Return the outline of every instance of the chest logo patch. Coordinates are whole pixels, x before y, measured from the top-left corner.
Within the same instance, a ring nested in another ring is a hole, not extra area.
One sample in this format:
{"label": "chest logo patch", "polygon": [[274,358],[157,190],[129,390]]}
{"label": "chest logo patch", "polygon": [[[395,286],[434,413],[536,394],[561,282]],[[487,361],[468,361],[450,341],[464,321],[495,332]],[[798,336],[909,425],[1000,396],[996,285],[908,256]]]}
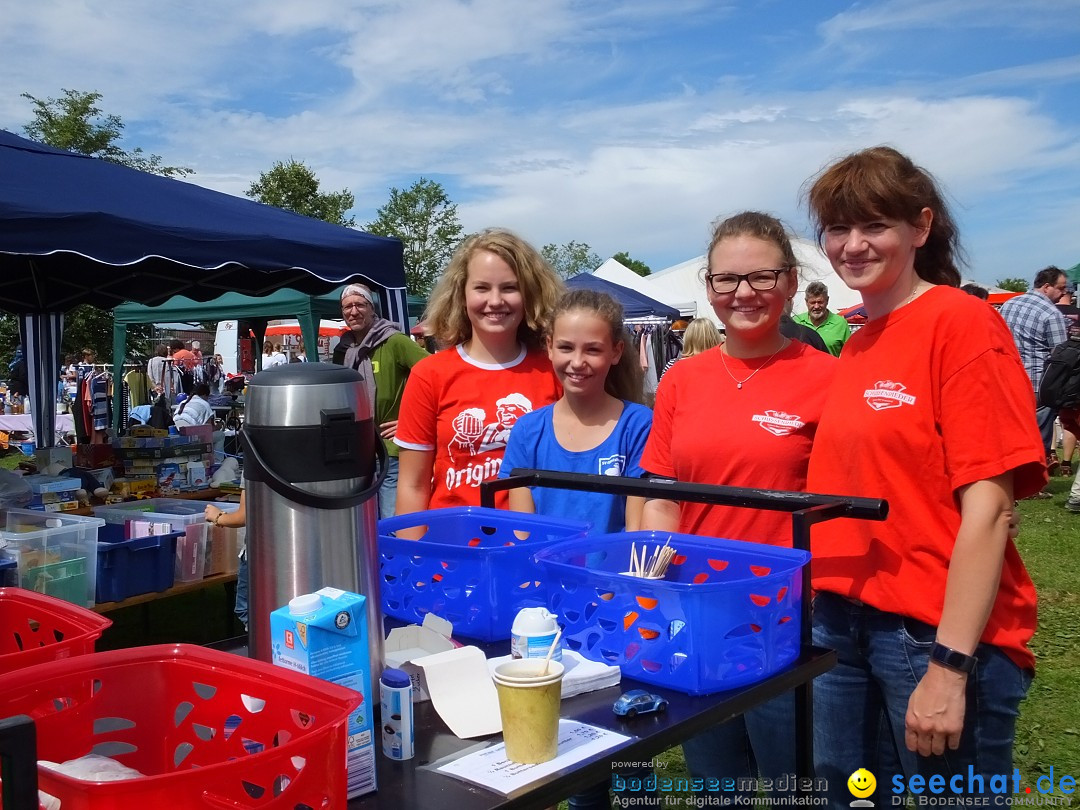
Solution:
{"label": "chest logo patch", "polygon": [[873,388],[864,391],[864,397],[871,408],[877,411],[900,407],[904,405],[914,405],[917,397],[904,393],[907,387],[901,383],[888,380],[880,380],[875,383]]}
{"label": "chest logo patch", "polygon": [[598,461],[598,474],[609,476],[622,476],[626,460],[625,456],[620,454],[616,454],[608,457],[601,457]]}
{"label": "chest logo patch", "polygon": [[792,415],[785,412],[773,410],[766,410],[764,414],[757,414],[752,417],[752,421],[757,423],[765,430],[777,436],[785,436],[793,433],[806,425],[798,415]]}

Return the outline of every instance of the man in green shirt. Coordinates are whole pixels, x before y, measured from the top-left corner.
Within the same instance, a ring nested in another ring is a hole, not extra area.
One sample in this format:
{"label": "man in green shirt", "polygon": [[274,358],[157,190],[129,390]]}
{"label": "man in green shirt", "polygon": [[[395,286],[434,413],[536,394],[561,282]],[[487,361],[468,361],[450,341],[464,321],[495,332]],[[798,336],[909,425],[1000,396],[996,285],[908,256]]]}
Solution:
{"label": "man in green shirt", "polygon": [[803,324],[815,330],[823,340],[829,353],[838,356],[844,344],[850,336],[850,328],[845,318],[828,310],[829,295],[827,286],[822,281],[813,281],[807,287],[805,293],[807,312],[794,316],[793,321]]}
{"label": "man in green shirt", "polygon": [[374,380],[374,412],[388,456],[387,475],[378,493],[380,518],[393,517],[398,476],[398,449],[393,440],[396,430],[403,391],[412,367],[429,354],[409,337],[401,333],[397,326],[376,313],[372,291],[366,285],[353,283],[345,287],[341,297],[343,318],[351,331],[342,336],[333,353],[332,362],[356,369],[368,380]]}

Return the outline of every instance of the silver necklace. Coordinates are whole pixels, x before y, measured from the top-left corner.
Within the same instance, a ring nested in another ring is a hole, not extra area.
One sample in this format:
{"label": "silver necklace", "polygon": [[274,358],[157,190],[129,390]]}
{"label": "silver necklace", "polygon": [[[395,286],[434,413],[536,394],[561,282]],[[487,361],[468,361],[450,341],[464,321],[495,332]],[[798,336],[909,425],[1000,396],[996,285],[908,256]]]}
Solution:
{"label": "silver necklace", "polygon": [[731,373],[726,364],[726,353],[721,346],[720,352],[723,366],[725,371],[732,380],[736,384],[737,390],[741,390],[744,384],[765,367],[788,345],[788,341],[784,339],[781,345],[762,365],[755,369],[746,377],[741,380],[738,379]]}

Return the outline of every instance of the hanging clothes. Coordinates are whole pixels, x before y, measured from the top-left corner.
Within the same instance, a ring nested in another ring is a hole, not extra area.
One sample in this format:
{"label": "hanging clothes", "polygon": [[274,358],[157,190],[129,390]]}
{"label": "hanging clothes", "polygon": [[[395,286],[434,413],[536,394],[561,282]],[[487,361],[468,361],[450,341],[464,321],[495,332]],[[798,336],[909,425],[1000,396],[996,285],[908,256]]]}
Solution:
{"label": "hanging clothes", "polygon": [[106,372],[102,372],[91,377],[89,381],[90,409],[91,443],[98,444],[107,442],[107,431],[111,423],[111,375]]}
{"label": "hanging clothes", "polygon": [[127,372],[124,376],[123,381],[130,393],[130,404],[132,407],[143,405],[150,404],[151,381],[145,370],[139,369]]}

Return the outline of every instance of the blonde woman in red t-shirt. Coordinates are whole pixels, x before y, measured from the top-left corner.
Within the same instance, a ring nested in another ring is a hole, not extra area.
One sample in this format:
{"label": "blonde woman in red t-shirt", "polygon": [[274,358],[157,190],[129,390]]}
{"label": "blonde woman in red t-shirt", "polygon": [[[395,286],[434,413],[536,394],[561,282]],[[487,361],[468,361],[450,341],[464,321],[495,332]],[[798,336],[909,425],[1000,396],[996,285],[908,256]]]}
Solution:
{"label": "blonde woman in red t-shirt", "polygon": [[[726,331],[726,342],[679,361],[664,375],[658,388],[652,429],[639,466],[652,474],[687,482],[804,491],[811,447],[837,359],[781,334],[780,323],[787,303],[797,292],[797,261],[783,224],[768,214],[746,211],[718,223],[713,230],[704,280],[709,301]],[[690,774],[698,778],[766,778],[776,785],[795,770],[793,695],[788,693],[683,743]],[[784,513],[650,499],[643,509],[643,528],[777,544],[791,544],[791,519]]]}
{"label": "blonde woman in red t-shirt", "polygon": [[562,281],[537,251],[524,240],[507,230],[488,229],[467,239],[459,247],[432,294],[424,322],[444,349],[414,366],[404,390],[395,442],[400,448],[396,511],[399,515],[433,508],[479,504],[479,483],[497,475],[512,426],[521,415],[558,400],[561,390],[541,342],[544,325],[563,289]]}
{"label": "blonde woman in red t-shirt", "polygon": [[[1015,500],[1038,491],[1047,479],[1031,389],[1008,329],[995,310],[959,290],[957,229],[931,175],[894,149],[879,147],[852,154],[826,168],[809,187],[808,200],[826,255],[847,286],[861,293],[869,320],[845,345],[813,448],[808,481],[809,490],[886,498],[891,508],[886,522],[835,521],[816,527],[812,536],[815,642],[838,650],[839,665],[815,681],[815,752],[817,776],[827,778],[831,800],[837,808],[850,802],[845,780],[858,767],[875,773],[880,803],[925,785],[938,785],[946,797],[992,790],[991,776],[1012,775],[1012,744],[1018,707],[1033,674],[1034,659],[1027,646],[1036,626],[1036,593],[1008,532]],[[891,740],[894,750],[879,758],[882,740]]]}

